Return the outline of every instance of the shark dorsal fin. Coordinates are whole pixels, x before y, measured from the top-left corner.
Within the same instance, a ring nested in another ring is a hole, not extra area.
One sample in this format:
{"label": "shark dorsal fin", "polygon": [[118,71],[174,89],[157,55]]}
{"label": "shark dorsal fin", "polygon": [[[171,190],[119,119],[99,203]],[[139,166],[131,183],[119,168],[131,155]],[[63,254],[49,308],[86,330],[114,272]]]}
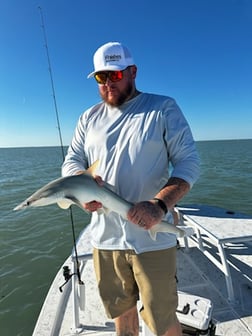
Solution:
{"label": "shark dorsal fin", "polygon": [[90,176],[94,176],[97,169],[99,165],[99,160],[97,160],[83,173],[90,175]]}

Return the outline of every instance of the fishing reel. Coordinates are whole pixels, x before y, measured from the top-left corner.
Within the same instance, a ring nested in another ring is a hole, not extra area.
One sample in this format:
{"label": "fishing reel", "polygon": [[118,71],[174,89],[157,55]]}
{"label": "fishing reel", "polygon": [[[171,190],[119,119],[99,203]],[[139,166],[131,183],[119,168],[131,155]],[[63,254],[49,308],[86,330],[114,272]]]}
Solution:
{"label": "fishing reel", "polygon": [[72,277],[72,276],[76,274],[77,273],[72,273],[72,275],[69,267],[70,266],[63,266],[63,274],[65,281],[59,288],[60,292],[63,292],[63,289],[62,289],[68,282]]}
{"label": "fishing reel", "polygon": [[82,285],[84,284],[82,280],[81,279],[79,270],[77,267],[77,273],[71,273],[69,266],[63,266],[63,274],[65,281],[59,288],[60,292],[63,292],[63,289],[62,289],[68,282],[72,277],[72,276],[76,275],[78,276],[79,284]]}

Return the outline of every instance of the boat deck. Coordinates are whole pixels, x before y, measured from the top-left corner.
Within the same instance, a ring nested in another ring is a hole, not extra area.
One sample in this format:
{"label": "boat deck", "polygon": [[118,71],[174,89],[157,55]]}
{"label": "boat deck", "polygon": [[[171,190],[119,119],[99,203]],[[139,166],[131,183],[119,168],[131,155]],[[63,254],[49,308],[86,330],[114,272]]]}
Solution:
{"label": "boat deck", "polygon": [[[177,267],[178,287],[179,291],[207,298],[211,300],[213,304],[213,314],[212,316],[216,323],[216,335],[221,336],[252,336],[252,273],[251,269],[252,263],[252,244],[250,241],[229,243],[225,245],[225,252],[232,279],[234,294],[234,302],[229,302],[225,276],[221,270],[213,263],[209,259],[198,247],[196,242],[192,239],[189,239],[189,250],[184,246],[184,239],[179,239],[180,246],[178,248]],[[36,327],[32,336],[59,335],[73,335],[77,333],[80,335],[96,335],[94,336],[108,335],[115,336],[115,330],[113,321],[108,319],[105,314],[96,287],[96,283],[93,269],[92,260],[89,259],[85,264],[81,277],[85,284],[86,299],[85,306],[85,311],[80,311],[79,320],[81,324],[79,329],[75,329],[74,325],[72,291],[71,286],[71,280],[64,288],[61,294],[58,288],[65,282],[61,270],[55,279],[49,292]],[[89,233],[87,228],[82,235],[78,243],[78,252],[81,256],[91,252]],[[207,236],[202,235],[205,249],[215,258],[220,259],[218,248],[215,246]],[[71,267],[71,256],[64,265]],[[144,328],[142,326],[140,335],[152,335],[143,331]],[[54,308],[58,306],[58,311]],[[66,301],[66,309],[64,310]]]}

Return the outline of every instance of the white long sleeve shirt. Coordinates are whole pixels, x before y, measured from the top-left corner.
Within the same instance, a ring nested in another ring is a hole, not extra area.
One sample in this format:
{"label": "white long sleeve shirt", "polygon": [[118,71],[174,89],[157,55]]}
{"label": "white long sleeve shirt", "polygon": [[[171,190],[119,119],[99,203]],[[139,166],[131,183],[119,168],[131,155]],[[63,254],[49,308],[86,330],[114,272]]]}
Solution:
{"label": "white long sleeve shirt", "polygon": [[[132,203],[140,201],[152,199],[167,182],[169,177],[169,165],[172,165],[171,176],[183,179],[192,186],[199,176],[199,160],[194,141],[188,124],[181,111],[174,100],[168,97],[146,93],[142,93],[119,107],[112,107],[102,102],[90,108],[82,114],[75,130],[74,136],[61,171],[63,176],[72,175],[81,170],[85,170],[99,159],[99,166],[96,174],[101,176],[108,186],[121,197]],[[114,212],[107,214],[100,214],[94,212],[91,219],[92,231],[92,243],[96,248],[105,249],[132,249],[139,253],[173,247],[176,243],[176,238],[173,234],[165,233],[158,233],[156,242],[151,239],[148,232],[124,219]]]}

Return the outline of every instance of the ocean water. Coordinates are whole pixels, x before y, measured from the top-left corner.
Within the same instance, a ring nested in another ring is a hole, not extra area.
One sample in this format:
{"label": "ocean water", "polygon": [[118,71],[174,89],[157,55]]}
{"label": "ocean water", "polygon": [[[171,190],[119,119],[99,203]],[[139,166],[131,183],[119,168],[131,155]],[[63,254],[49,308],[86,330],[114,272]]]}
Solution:
{"label": "ocean water", "polygon": [[[42,208],[31,209],[23,212],[15,212],[11,210],[32,193],[46,183],[60,176],[60,169],[62,162],[62,156],[60,147],[35,147],[33,148],[0,148],[0,334],[7,336],[27,336],[31,335],[46,294],[55,275],[71,252],[73,241],[69,211],[65,211],[54,205]],[[179,204],[202,203],[221,206],[234,211],[240,211],[252,215],[252,140],[232,140],[228,141],[214,141],[196,142],[201,159],[201,177],[190,192]],[[89,216],[75,206],[73,212],[76,236],[89,221]]]}

